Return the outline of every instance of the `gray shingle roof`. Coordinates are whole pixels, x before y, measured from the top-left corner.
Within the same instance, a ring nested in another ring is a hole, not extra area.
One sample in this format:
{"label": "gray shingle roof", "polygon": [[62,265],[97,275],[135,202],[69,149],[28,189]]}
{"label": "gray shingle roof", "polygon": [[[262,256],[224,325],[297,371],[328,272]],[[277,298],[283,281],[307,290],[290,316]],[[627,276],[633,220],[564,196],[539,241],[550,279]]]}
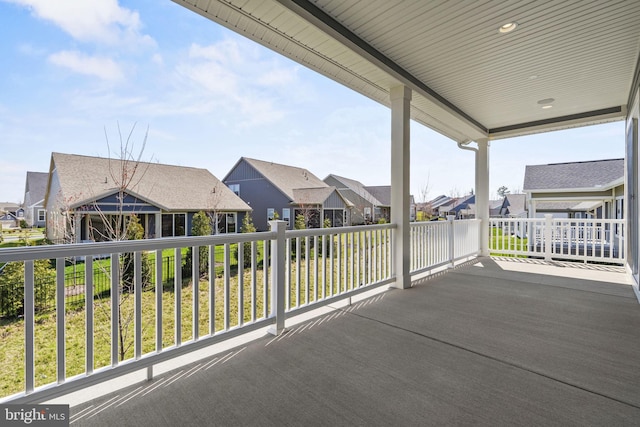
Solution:
{"label": "gray shingle roof", "polygon": [[549,190],[572,189],[597,188],[603,187],[603,189],[610,188],[618,181],[622,179],[624,175],[624,159],[610,159],[604,160],[564,163],[541,165],[527,165],[525,171],[524,190]]}
{"label": "gray shingle roof", "polygon": [[319,188],[302,188],[293,190],[294,195],[293,199],[295,203],[303,205],[306,204],[323,204],[336,189],[335,187],[331,187]]}
{"label": "gray shingle roof", "polygon": [[508,210],[510,215],[517,216],[521,215],[527,211],[526,202],[526,194],[508,194],[504,197],[506,197]]}
{"label": "gray shingle roof", "polygon": [[25,192],[29,192],[31,202],[36,203],[44,199],[48,180],[49,174],[45,172],[36,172],[28,171],[26,177]]}
{"label": "gray shingle roof", "polygon": [[324,188],[330,188],[327,184],[311,173],[307,169],[270,162],[243,157],[243,159],[292,200],[296,200],[294,192],[295,189]]}
{"label": "gray shingle roof", "polygon": [[329,176],[342,183],[346,188],[351,190],[359,196],[366,200],[370,203],[377,206],[384,205],[380,200],[375,197],[376,196],[369,191],[368,190],[369,187],[365,187],[362,183],[356,180],[351,179],[333,174],[329,175]]}
{"label": "gray shingle roof", "polygon": [[379,201],[378,205],[387,207],[391,205],[391,186],[365,186],[366,190],[373,195],[373,197]]}
{"label": "gray shingle roof", "polygon": [[[131,185],[126,188],[128,192],[168,211],[224,210],[229,211],[250,211],[250,207],[206,169],[140,162]],[[71,208],[89,203],[118,190],[116,182],[120,180],[117,176],[125,163],[121,160],[59,153],[52,153],[51,169],[55,168],[60,181],[61,195],[68,203]],[[132,166],[124,167],[131,170]]]}

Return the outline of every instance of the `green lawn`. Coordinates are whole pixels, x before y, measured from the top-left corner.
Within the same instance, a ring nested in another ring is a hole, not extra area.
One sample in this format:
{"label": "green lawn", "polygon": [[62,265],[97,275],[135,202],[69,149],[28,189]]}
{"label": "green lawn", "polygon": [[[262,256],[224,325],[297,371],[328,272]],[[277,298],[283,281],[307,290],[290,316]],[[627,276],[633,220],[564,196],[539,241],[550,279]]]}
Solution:
{"label": "green lawn", "polygon": [[506,253],[501,253],[500,250],[521,250],[525,251],[528,247],[528,238],[520,238],[514,235],[504,236],[502,229],[495,227],[491,228],[490,237],[490,248],[492,248],[490,255],[495,256],[520,257],[527,257],[523,255],[517,255]]}

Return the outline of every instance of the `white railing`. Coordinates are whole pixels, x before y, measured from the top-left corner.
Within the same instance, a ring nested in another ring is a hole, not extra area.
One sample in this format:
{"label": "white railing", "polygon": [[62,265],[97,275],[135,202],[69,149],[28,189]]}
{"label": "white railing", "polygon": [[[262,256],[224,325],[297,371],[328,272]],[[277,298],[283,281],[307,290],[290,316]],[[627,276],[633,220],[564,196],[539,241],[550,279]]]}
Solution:
{"label": "white railing", "polygon": [[444,221],[421,222],[411,223],[410,244],[411,257],[410,270],[412,274],[417,274],[447,265],[453,265],[454,261],[477,255],[480,251],[479,242],[480,220],[448,220]]}
{"label": "white railing", "polygon": [[[284,221],[275,221],[271,232],[64,245],[3,249],[0,253],[0,264],[16,262],[24,266],[23,318],[15,322],[24,335],[23,355],[15,363],[24,365],[24,378],[16,394],[0,397],[0,402],[31,402],[53,397],[147,367],[147,377],[152,378],[154,364],[268,325],[275,334],[281,332],[288,316],[318,307],[392,282],[392,242],[394,225],[383,225],[286,231]],[[55,258],[55,327],[51,330],[45,329],[46,322],[36,322],[36,299],[42,289],[38,280],[39,262]],[[73,287],[74,291],[84,293],[84,306],[71,308],[65,304],[69,289],[65,286],[66,260],[83,259],[84,283]],[[110,288],[107,292],[94,293],[94,280],[105,274],[109,276]],[[134,273],[128,290],[123,285],[129,260]],[[172,271],[168,275],[163,260],[168,253],[172,258]],[[54,349],[56,364],[45,363],[49,349]],[[79,314],[84,316],[83,328],[74,323]],[[192,260],[190,266],[183,266],[183,259],[189,255]],[[186,267],[190,272],[188,277],[182,277]]]}
{"label": "white railing", "polygon": [[587,262],[603,262],[619,264],[623,264],[625,259],[624,248],[624,220],[618,219],[554,219],[549,215],[544,218],[515,218],[511,219],[495,218],[490,219],[490,237],[489,248],[492,255],[498,255],[542,257],[548,260],[554,259],[575,260]]}
{"label": "white railing", "polygon": [[287,260],[285,272],[287,288],[285,306],[287,311],[296,311],[322,300],[326,300],[375,285],[391,283],[392,225],[373,225],[364,227],[347,227],[322,229],[296,230],[286,233],[286,252],[290,254]]}

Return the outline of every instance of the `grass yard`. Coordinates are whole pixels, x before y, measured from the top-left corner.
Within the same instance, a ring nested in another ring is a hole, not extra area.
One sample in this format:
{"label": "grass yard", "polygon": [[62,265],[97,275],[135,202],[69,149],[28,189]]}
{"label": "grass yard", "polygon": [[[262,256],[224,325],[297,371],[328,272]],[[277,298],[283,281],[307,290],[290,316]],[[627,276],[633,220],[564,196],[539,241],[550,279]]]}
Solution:
{"label": "grass yard", "polygon": [[516,255],[509,253],[502,253],[501,250],[505,250],[514,251],[519,250],[526,251],[528,247],[528,238],[520,238],[515,235],[504,235],[503,230],[497,227],[492,227],[490,234],[490,246],[491,250],[490,255],[493,256],[519,257],[526,258],[524,255]]}

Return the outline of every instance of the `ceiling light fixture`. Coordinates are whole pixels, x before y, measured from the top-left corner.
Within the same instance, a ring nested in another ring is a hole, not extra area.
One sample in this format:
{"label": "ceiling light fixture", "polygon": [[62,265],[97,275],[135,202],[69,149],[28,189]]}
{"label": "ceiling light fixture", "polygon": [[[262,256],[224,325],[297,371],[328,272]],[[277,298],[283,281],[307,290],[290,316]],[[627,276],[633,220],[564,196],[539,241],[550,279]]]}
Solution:
{"label": "ceiling light fixture", "polygon": [[552,105],[544,105],[543,104],[542,109],[549,109],[553,107]]}
{"label": "ceiling light fixture", "polygon": [[538,101],[536,102],[540,105],[545,105],[553,103],[556,100],[553,98],[547,98]]}
{"label": "ceiling light fixture", "polygon": [[518,26],[517,22],[509,22],[499,27],[498,31],[503,34],[511,32],[516,29],[517,25]]}

